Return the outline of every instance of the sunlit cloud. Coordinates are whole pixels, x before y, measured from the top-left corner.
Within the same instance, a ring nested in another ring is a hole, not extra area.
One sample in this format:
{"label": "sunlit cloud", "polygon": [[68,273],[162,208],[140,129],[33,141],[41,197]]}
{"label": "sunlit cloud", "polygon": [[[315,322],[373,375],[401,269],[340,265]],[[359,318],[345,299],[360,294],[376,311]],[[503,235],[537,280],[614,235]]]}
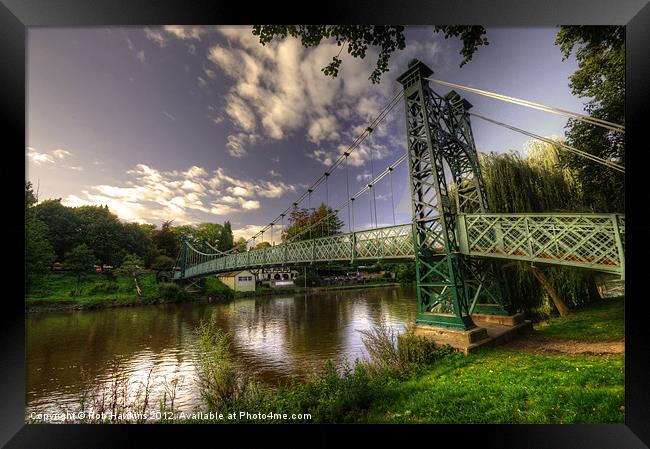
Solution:
{"label": "sunlit cloud", "polygon": [[[185,170],[162,171],[144,164],[137,164],[133,169],[126,171],[130,178],[122,186],[103,184],[96,185],[83,190],[81,195],[68,195],[62,202],[68,206],[87,205],[106,205],[118,215],[121,219],[148,223],[173,219],[180,223],[197,223],[210,218],[200,214],[216,215],[223,218],[260,209],[262,205],[258,198],[279,198],[288,192],[296,192],[296,187],[292,185],[268,180],[252,180],[240,179],[227,175],[221,167],[209,174],[203,167],[193,166]],[[221,195],[220,187],[224,188],[228,195]]]}

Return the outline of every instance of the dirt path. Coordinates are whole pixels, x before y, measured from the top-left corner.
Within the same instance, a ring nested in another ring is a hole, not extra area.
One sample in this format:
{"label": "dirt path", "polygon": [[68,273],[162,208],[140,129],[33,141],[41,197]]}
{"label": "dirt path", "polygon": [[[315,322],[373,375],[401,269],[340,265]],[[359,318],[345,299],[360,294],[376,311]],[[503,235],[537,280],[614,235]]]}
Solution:
{"label": "dirt path", "polygon": [[619,354],[624,353],[625,344],[624,339],[612,341],[590,342],[571,340],[562,340],[534,338],[524,336],[505,344],[501,347],[512,349],[539,353],[552,354],[592,354],[596,355],[607,354]]}

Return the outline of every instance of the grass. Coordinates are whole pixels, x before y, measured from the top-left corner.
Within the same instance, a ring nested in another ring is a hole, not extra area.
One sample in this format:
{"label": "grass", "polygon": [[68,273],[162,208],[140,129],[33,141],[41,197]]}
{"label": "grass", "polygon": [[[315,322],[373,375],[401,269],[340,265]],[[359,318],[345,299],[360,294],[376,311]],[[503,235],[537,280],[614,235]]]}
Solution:
{"label": "grass", "polygon": [[155,273],[144,273],[137,278],[143,295],[139,296],[124,277],[109,278],[104,274],[89,274],[82,277],[79,292],[75,293],[77,280],[75,276],[67,273],[54,273],[47,276],[38,286],[34,286],[25,298],[27,306],[34,309],[43,309],[90,308],[171,302],[184,299],[182,295],[169,296],[169,292],[163,289],[163,284],[156,284]]}
{"label": "grass", "polygon": [[467,356],[454,354],[443,359],[426,373],[403,383],[396,383],[383,390],[363,420],[367,422],[412,423],[616,423],[624,421],[624,356],[582,356],[544,355],[501,349],[487,349]]}
{"label": "grass", "polygon": [[533,335],[539,338],[566,340],[593,341],[603,341],[620,340],[624,338],[624,297],[606,299],[575,310],[572,314],[565,317],[557,317],[536,325],[536,331]]}

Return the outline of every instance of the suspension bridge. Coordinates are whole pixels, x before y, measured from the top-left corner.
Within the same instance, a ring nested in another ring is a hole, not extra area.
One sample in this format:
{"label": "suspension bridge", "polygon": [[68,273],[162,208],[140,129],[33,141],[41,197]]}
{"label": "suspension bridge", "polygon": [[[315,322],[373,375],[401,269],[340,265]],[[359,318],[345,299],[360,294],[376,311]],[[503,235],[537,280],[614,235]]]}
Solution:
{"label": "suspension bridge", "polygon": [[[433,71],[419,60],[412,60],[407,71],[397,79],[403,88],[355,141],[301,197],[245,243],[228,251],[219,251],[204,242],[197,248],[187,240],[183,241],[174,280],[186,283],[221,272],[283,265],[385,260],[390,261],[415,260],[418,298],[418,323],[440,328],[467,330],[477,327],[470,317],[480,309],[478,305],[491,305],[490,313],[507,316],[515,313],[502,279],[502,261],[507,260],[576,267],[614,274],[624,279],[625,268],[624,257],[625,216],[621,214],[561,213],[502,214],[489,212],[470,120],[472,116],[552,144],[559,148],[621,172],[625,169],[615,161],[601,159],[589,153],[469,111],[473,106],[453,90],[443,96],[432,90],[430,83],[467,91],[601,126],[612,132],[625,133],[623,126],[568,111],[481,90],[433,79]],[[376,177],[372,168],[372,178],[357,194],[349,195],[349,157],[402,99],[406,110],[407,152]],[[392,172],[405,161],[408,166],[412,223],[360,230],[354,230],[354,204],[366,193],[371,202],[377,184],[389,178],[392,199]],[[284,230],[284,218],[303,201],[311,202],[312,193],[322,184],[329,193],[328,179],[336,169],[346,170],[346,201],[317,221],[280,244],[261,249],[247,248],[277,226]],[[349,233],[326,232],[324,237],[310,238],[316,227],[329,226],[329,217],[348,210]],[[444,161],[448,166],[451,182],[447,181]]]}

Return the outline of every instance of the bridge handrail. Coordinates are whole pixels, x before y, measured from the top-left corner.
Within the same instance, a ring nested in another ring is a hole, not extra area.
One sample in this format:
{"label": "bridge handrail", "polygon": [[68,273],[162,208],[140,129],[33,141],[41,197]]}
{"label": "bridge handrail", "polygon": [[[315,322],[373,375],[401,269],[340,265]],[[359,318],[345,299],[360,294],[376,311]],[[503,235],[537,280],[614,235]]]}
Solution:
{"label": "bridge handrail", "polygon": [[[483,214],[457,214],[456,229],[460,252],[471,256],[503,258],[590,268],[624,275],[624,250],[625,216],[620,214],[551,213],[487,213]],[[364,259],[368,260],[414,258],[412,224],[408,223],[320,237],[314,239],[289,242],[274,246],[225,255],[204,253],[196,250],[190,243],[186,244],[199,256],[192,259],[193,264],[186,267],[185,278],[207,273],[289,263],[310,263],[322,261]],[[175,274],[176,279],[181,278],[181,273]]]}

